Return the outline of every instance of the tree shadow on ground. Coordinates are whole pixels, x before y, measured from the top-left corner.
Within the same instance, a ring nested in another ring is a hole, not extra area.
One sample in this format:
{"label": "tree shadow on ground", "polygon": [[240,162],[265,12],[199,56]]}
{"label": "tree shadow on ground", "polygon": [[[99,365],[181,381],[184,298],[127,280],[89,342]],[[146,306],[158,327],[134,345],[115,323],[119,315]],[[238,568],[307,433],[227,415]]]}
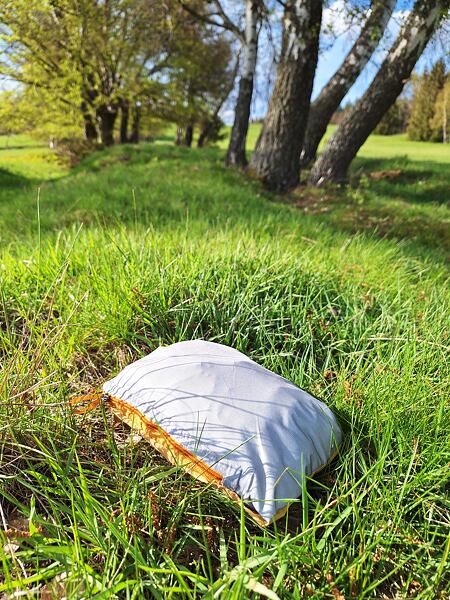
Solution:
{"label": "tree shadow on ground", "polygon": [[[122,145],[90,155],[58,182],[45,187],[46,213],[41,225],[44,229],[53,230],[82,220],[87,224],[92,221],[107,224],[146,223],[150,220],[161,227],[172,226],[185,221],[187,209],[191,218],[217,228],[232,218],[234,223],[255,223],[265,214],[264,200],[293,205],[311,219],[335,232],[341,232],[353,235],[358,233],[407,243],[402,245],[402,253],[413,257],[427,258],[445,264],[448,260],[450,240],[442,198],[443,190],[450,188],[450,175],[448,165],[426,161],[412,161],[404,157],[389,159],[358,159],[354,165],[351,186],[323,190],[301,187],[292,194],[281,196],[269,193],[256,181],[236,170],[223,168],[223,151],[217,148],[191,149],[168,144],[142,144],[138,145]],[[0,188],[8,198],[17,190],[36,185],[36,181],[0,168]],[[128,193],[127,180],[138,196],[137,208],[123,196]],[[396,176],[375,179],[368,174],[385,171],[401,171]],[[18,210],[22,210],[22,193],[13,196]],[[286,220],[276,210],[272,216],[280,223]],[[75,186],[68,185],[73,178]],[[430,208],[434,201],[436,211]],[[64,190],[57,191],[60,184]]]}
{"label": "tree shadow on ground", "polygon": [[416,257],[430,255],[433,261],[448,264],[450,249],[450,236],[446,204],[449,200],[450,180],[450,165],[428,161],[411,161],[406,156],[390,159],[357,159],[350,175],[350,183],[346,186],[332,186],[322,189],[311,188],[304,185],[281,199],[333,229],[354,234],[362,233],[390,240],[408,242],[402,245],[402,252]]}
{"label": "tree shadow on ground", "polygon": [[427,161],[413,161],[404,156],[392,159],[357,159],[351,178],[353,186],[361,185],[363,177],[366,188],[386,198],[398,199],[414,204],[426,204],[431,203],[446,204],[450,203],[450,164]]}
{"label": "tree shadow on ground", "polygon": [[21,189],[25,186],[34,184],[34,180],[25,177],[16,173],[7,170],[3,168],[0,168],[0,190],[8,190]]}
{"label": "tree shadow on ground", "polygon": [[[298,208],[304,213],[311,215],[317,221],[335,231],[339,231],[353,235],[362,234],[397,242],[407,242],[402,244],[402,253],[417,258],[424,258],[428,256],[433,262],[448,265],[450,253],[450,234],[447,220],[434,218],[428,214],[416,215],[402,214],[401,207],[374,207],[368,203],[359,204],[358,200],[341,195],[337,195],[331,198],[326,196],[327,202],[316,201],[305,203],[301,202]],[[298,198],[293,203],[298,206]]]}

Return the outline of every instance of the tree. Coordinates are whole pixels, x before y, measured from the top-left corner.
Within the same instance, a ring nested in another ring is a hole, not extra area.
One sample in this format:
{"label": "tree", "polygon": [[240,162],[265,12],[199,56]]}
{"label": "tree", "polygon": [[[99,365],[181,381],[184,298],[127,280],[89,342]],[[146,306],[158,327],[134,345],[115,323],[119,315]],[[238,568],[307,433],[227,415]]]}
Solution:
{"label": "tree", "polygon": [[429,103],[428,93],[429,77],[429,73],[426,69],[422,75],[415,75],[413,78],[413,92],[411,112],[407,130],[408,138],[417,141],[424,141],[429,139],[430,134],[429,121],[433,114],[433,103]]}
{"label": "tree", "polygon": [[[0,38],[2,42],[2,51],[0,69],[2,74],[21,83],[24,90],[34,90],[38,92],[34,97],[45,98],[50,107],[61,109],[63,104],[72,118],[72,106],[81,104],[80,88],[81,80],[77,71],[71,62],[66,59],[66,51],[61,40],[58,44],[52,32],[54,21],[58,15],[52,3],[42,0],[32,0],[31,2],[6,0],[0,4]],[[39,115],[39,121],[44,115]],[[64,32],[66,38],[68,32]],[[67,47],[67,41],[63,44]]]}
{"label": "tree", "polygon": [[265,7],[263,0],[245,0],[245,26],[243,30],[239,24],[241,17],[239,10],[231,16],[230,11],[225,11],[222,0],[211,0],[202,4],[187,0],[178,0],[187,12],[203,22],[227,31],[240,43],[243,59],[234,119],[225,161],[229,165],[240,167],[245,167],[247,163],[245,148],[247,136],[257,60],[258,40],[261,20]]}
{"label": "tree", "polygon": [[432,137],[432,131],[431,122],[434,116],[436,100],[439,92],[443,87],[445,82],[445,66],[442,60],[435,63],[429,73],[426,69],[421,76],[416,76],[414,80],[412,108],[407,130],[409,139],[420,141],[429,141]]}
{"label": "tree", "polygon": [[[30,132],[30,121],[28,117],[29,107],[25,101],[20,91],[4,91],[0,93],[0,136],[8,136],[19,133]],[[6,143],[8,146],[8,137]]]}
{"label": "tree", "polygon": [[130,111],[129,101],[126,99],[121,99],[120,104],[121,117],[120,124],[120,143],[128,143],[129,139],[128,132],[128,127]]}
{"label": "tree", "polygon": [[434,109],[434,115],[430,123],[432,135],[431,139],[445,143],[450,143],[450,75],[448,75],[446,81],[437,96]]}
{"label": "tree", "polygon": [[171,44],[173,30],[176,26],[177,12],[171,8],[175,1],[151,0],[3,0],[0,6],[0,14],[6,59],[0,67],[4,73],[30,87],[45,89],[49,97],[79,110],[83,119],[86,139],[94,141],[99,137],[104,145],[111,145],[114,141],[113,133],[120,106],[138,94],[143,84],[166,66]]}
{"label": "tree", "polygon": [[300,154],[307,123],[313,80],[317,62],[322,9],[322,3],[317,0],[285,0],[284,5],[282,39],[282,44],[275,84],[269,103],[268,111],[250,163],[250,169],[258,177],[264,181],[269,188],[280,191],[284,191],[297,185],[299,178]]}
{"label": "tree", "polygon": [[[222,91],[214,96],[210,97],[210,112],[204,116],[200,124],[201,128],[198,139],[197,146],[200,148],[204,146],[207,141],[213,142],[224,138],[220,131],[224,125],[223,121],[219,116],[220,111],[226,100],[230,94],[234,86],[239,66],[239,55],[237,56],[234,68],[221,82],[226,85],[221,85]],[[228,79],[228,86],[226,84]]]}
{"label": "tree", "polygon": [[247,164],[246,153],[246,143],[249,121],[257,59],[258,39],[258,25],[262,10],[262,4],[260,0],[246,0],[245,35],[242,40],[243,54],[243,66],[239,84],[238,96],[235,108],[235,114],[226,157],[226,164],[239,167],[245,167]]}
{"label": "tree", "polygon": [[370,13],[357,39],[342,64],[311,105],[308,120],[308,125],[301,153],[301,166],[306,166],[315,158],[318,147],[333,114],[338,108],[342,100],[366,65],[370,57],[378,45],[383,35],[397,0],[373,0]]}
{"label": "tree", "polygon": [[368,89],[352,111],[345,118],[316,161],[312,169],[309,180],[312,185],[321,186],[328,182],[345,182],[348,168],[359,149],[398,97],[402,90],[424,48],[437,27],[450,4],[449,0],[416,0],[410,13],[396,40]]}
{"label": "tree", "polygon": [[[232,63],[230,42],[224,33],[193,17],[187,16],[184,21],[183,28],[177,37],[170,75],[170,82],[176,101],[173,118],[178,123],[177,134],[177,144],[191,146],[193,140],[194,128],[198,125],[209,128],[207,124],[218,123],[217,117],[221,107],[232,89],[237,68]],[[207,131],[203,131],[203,143],[206,139]]]}
{"label": "tree", "polygon": [[374,131],[375,134],[382,135],[392,135],[402,133],[406,130],[410,109],[410,102],[404,98],[400,98],[393,104],[380,121]]}
{"label": "tree", "polygon": [[133,144],[138,144],[140,140],[141,115],[142,109],[142,102],[138,100],[134,103],[133,111],[133,115],[131,135],[128,141]]}

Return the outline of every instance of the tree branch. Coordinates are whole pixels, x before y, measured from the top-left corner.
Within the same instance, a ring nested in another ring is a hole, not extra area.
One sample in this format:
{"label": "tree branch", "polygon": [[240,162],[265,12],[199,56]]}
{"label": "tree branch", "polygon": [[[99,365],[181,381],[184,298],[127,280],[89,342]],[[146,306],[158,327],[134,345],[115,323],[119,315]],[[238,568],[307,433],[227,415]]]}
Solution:
{"label": "tree branch", "polygon": [[229,31],[242,41],[245,41],[245,33],[238,28],[225,13],[219,1],[215,0],[213,4],[217,7],[218,13],[217,13],[221,18],[223,22],[218,22],[212,18],[213,14],[212,13],[208,14],[201,13],[189,6],[189,0],[177,0],[183,9],[194,17],[210,25]]}

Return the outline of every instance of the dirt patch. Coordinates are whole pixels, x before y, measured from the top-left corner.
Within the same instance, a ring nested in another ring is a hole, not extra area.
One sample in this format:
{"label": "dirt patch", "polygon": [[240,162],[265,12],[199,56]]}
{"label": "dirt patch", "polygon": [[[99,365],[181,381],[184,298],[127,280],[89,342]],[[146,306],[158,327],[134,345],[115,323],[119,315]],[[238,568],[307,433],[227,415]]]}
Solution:
{"label": "dirt patch", "polygon": [[390,169],[392,170],[387,170],[370,172],[368,176],[374,180],[384,180],[382,179],[392,180],[397,178],[404,174],[402,169]]}

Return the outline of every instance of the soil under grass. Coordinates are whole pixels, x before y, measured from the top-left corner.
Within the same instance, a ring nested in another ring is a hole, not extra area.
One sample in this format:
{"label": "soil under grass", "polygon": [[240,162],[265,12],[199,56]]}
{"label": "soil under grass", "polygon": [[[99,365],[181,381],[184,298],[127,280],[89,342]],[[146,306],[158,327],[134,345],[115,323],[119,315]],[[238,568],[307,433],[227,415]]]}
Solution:
{"label": "soil under grass", "polygon": [[[19,140],[0,152],[0,598],[19,590],[42,597],[114,597],[333,598],[445,598],[449,597],[448,558],[450,549],[448,364],[449,298],[448,286],[450,157],[445,146],[425,144],[416,160],[414,146],[396,136],[390,144],[406,151],[391,155],[372,137],[355,163],[351,187],[315,192],[302,187],[287,197],[270,196],[257,182],[222,167],[223,149],[188,150],[164,143],[117,147],[91,156],[70,173],[45,159],[48,152]],[[263,531],[236,505],[172,467],[101,408],[83,417],[71,414],[66,402],[71,396],[94,389],[128,363],[161,345],[199,337],[233,346],[326,401],[338,414],[346,434],[340,457],[307,485],[307,496],[291,505],[289,519]]]}

